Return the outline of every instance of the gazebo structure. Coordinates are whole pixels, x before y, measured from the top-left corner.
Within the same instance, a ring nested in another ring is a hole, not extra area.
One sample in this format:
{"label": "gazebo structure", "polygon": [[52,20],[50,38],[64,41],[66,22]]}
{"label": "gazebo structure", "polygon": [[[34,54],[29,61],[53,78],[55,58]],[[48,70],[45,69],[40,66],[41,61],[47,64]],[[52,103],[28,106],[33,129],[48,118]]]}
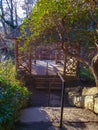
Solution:
{"label": "gazebo structure", "polygon": [[[19,26],[18,28],[17,28],[12,32],[8,35],[6,37],[9,39],[13,40],[15,44],[15,57],[16,69],[19,69],[20,67],[24,67],[24,69],[28,69],[26,70],[31,73],[31,69],[33,68],[30,68],[33,61],[36,65],[36,61],[39,60],[55,60],[56,65],[59,61],[59,60],[63,60],[63,54],[58,43],[56,45],[54,44],[49,45],[47,44],[48,45],[41,43],[40,43],[29,45],[30,46],[25,49],[24,43],[26,39],[22,38],[24,39],[20,38],[22,34],[21,29]],[[29,32],[28,30],[28,35],[30,35]],[[25,63],[25,67],[24,64],[23,63]]]}
{"label": "gazebo structure", "polygon": [[[64,61],[64,55],[63,51],[60,46],[59,41],[58,43],[46,44],[38,43],[34,44],[30,44],[25,50],[25,46],[24,43],[26,39],[23,39],[19,37],[22,35],[21,29],[22,28],[18,27],[11,33],[6,37],[9,39],[14,40],[15,46],[15,60],[16,70],[21,70],[21,69],[25,71],[31,75],[35,75],[37,76],[42,75],[40,76],[45,76],[49,75],[53,77],[55,75],[56,77],[58,72],[60,72],[62,76],[64,72],[65,71],[66,77],[66,79],[77,79],[78,77],[78,61],[74,58],[70,56],[66,56],[66,58]],[[71,53],[75,54],[79,54],[79,48],[74,48],[70,46],[68,46],[69,53],[71,50]],[[30,34],[28,30],[27,29],[27,38]],[[64,63],[65,65],[65,70],[64,69]],[[33,42],[31,41],[30,41],[31,43]],[[63,62],[66,61],[66,63]],[[55,80],[54,78],[53,82]]]}

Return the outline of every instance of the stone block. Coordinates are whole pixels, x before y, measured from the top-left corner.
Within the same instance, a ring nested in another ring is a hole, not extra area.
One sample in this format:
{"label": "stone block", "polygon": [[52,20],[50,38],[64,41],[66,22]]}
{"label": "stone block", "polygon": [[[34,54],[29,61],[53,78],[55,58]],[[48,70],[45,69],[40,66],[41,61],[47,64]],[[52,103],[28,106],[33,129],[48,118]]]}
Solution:
{"label": "stone block", "polygon": [[71,106],[75,106],[74,103],[74,96],[72,96],[68,98],[69,103]]}
{"label": "stone block", "polygon": [[85,96],[84,103],[84,107],[87,109],[93,110],[94,106],[94,97],[92,96]]}
{"label": "stone block", "polygon": [[94,95],[98,93],[98,91],[97,87],[93,87],[89,88],[85,87],[84,89],[83,87],[82,94],[82,95],[87,96]]}
{"label": "stone block", "polygon": [[81,96],[75,96],[74,99],[74,105],[78,107],[81,107]]}
{"label": "stone block", "polygon": [[98,114],[98,97],[95,97],[94,102],[94,112]]}
{"label": "stone block", "polygon": [[69,98],[69,102],[72,106],[81,107],[83,108],[84,106],[84,97],[82,96],[73,96]]}

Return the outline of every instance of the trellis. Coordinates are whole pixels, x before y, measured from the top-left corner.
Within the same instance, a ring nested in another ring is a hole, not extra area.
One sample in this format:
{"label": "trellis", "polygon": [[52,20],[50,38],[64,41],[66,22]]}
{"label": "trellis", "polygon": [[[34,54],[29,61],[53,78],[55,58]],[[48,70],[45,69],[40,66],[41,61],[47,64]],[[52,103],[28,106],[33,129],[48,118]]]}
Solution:
{"label": "trellis", "polygon": [[[69,55],[71,54],[67,55],[66,58],[66,69],[65,67],[66,71],[65,69],[66,72],[65,72],[67,76],[74,76],[75,77],[76,76],[77,78],[79,71],[79,63],[75,57],[71,56]],[[72,55],[76,55],[79,56],[80,54],[80,48],[81,47],[77,46],[72,47],[74,46],[68,46],[68,53],[71,53]]]}

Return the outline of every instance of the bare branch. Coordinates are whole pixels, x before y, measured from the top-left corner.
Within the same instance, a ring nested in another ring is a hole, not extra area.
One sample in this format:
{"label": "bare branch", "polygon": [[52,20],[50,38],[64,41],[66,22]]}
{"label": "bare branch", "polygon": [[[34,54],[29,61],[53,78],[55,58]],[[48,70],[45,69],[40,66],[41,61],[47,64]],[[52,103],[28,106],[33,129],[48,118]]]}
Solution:
{"label": "bare branch", "polygon": [[8,6],[11,13],[11,8],[9,4],[8,0],[6,0]]}

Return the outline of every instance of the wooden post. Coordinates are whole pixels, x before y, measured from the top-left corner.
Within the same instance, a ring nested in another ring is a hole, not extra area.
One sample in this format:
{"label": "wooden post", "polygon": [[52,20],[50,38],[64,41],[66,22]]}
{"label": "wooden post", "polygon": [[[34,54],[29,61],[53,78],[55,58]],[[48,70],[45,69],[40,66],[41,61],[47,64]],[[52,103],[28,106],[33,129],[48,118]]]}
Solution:
{"label": "wooden post", "polygon": [[34,62],[36,65],[36,46],[34,46]]}
{"label": "wooden post", "polygon": [[65,80],[59,72],[57,73],[62,82],[62,89],[61,102],[61,107],[60,120],[60,127],[61,129],[63,125],[62,121],[63,123],[63,117],[64,105],[65,99],[64,101],[65,97],[65,86],[66,88],[65,84]]}
{"label": "wooden post", "polygon": [[62,123],[63,125],[62,121],[63,123],[63,115],[64,107],[64,103],[65,99],[64,101],[65,97],[65,81],[62,81],[62,91],[61,104],[61,109],[60,122],[60,128],[62,128]]}
{"label": "wooden post", "polygon": [[55,58],[55,62],[57,65],[58,61],[58,51],[59,49],[58,44],[57,42],[56,47]]}
{"label": "wooden post", "polygon": [[63,75],[65,79],[67,71],[67,65],[66,67],[67,61],[67,56],[68,55],[64,54],[64,68]]}
{"label": "wooden post", "polygon": [[68,54],[67,56],[68,48],[68,44],[66,42],[65,47],[65,51],[63,52],[64,54],[64,68],[63,75],[66,80],[67,68],[67,60]]}
{"label": "wooden post", "polygon": [[32,72],[32,48],[30,46],[29,53],[29,71],[31,75]]}
{"label": "wooden post", "polygon": [[14,50],[15,56],[15,62],[16,70],[18,70],[19,66],[19,40],[15,40],[15,52]]}
{"label": "wooden post", "polygon": [[[77,65],[76,70],[77,68],[76,73],[77,79],[79,79],[80,70],[79,69],[79,61],[77,61]],[[77,49],[76,47],[77,50],[77,54],[80,55],[80,45],[78,45]]]}

